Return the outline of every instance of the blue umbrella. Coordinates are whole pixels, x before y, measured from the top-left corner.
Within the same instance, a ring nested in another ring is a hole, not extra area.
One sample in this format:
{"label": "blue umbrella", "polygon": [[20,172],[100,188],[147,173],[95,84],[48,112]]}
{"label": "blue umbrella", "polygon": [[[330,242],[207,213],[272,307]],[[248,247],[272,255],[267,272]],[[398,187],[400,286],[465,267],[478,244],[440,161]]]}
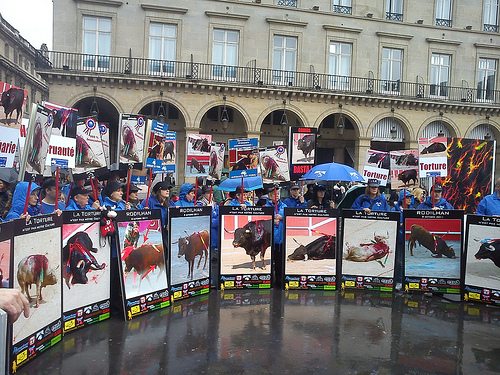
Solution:
{"label": "blue umbrella", "polygon": [[332,162],[333,163],[327,163],[314,166],[314,167],[301,177],[302,180],[310,180],[333,181],[361,182],[365,181],[362,175],[358,173],[355,169],[346,165],[341,164]]}
{"label": "blue umbrella", "polygon": [[[243,185],[245,190],[250,191],[258,189],[263,187],[263,181],[261,176],[256,176],[250,177],[243,178]],[[237,187],[242,185],[242,178],[228,178],[220,183],[219,190],[226,191],[235,191]]]}

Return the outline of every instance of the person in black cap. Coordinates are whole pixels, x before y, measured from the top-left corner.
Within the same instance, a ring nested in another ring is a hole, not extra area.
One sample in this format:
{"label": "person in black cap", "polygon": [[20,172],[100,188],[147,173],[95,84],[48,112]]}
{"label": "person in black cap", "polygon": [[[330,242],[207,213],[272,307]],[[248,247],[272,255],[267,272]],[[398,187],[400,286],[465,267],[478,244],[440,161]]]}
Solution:
{"label": "person in black cap", "polygon": [[235,191],[235,197],[230,201],[228,205],[231,206],[251,206],[251,203],[246,200],[244,195],[245,191],[241,186],[238,186]]}
{"label": "person in black cap", "polygon": [[129,187],[129,196],[128,203],[130,203],[131,209],[135,210],[139,210],[144,208],[138,197],[138,191],[141,190],[138,186],[132,183],[131,183]]}
{"label": "person in black cap", "polygon": [[109,181],[103,190],[102,194],[103,196],[103,206],[109,209],[115,210],[125,210],[130,209],[130,204],[123,201],[123,184],[118,181]]}
{"label": "person in black cap", "polygon": [[152,189],[152,192],[147,203],[144,199],[141,204],[143,208],[160,209],[162,218],[162,222],[163,226],[168,224],[167,220],[168,216],[168,208],[170,204],[169,199],[170,195],[170,191],[172,187],[167,181],[160,181],[155,184]]}
{"label": "person in black cap", "polygon": [[329,200],[325,198],[326,191],[326,187],[324,185],[318,184],[313,187],[313,198],[310,199],[307,203],[307,207],[309,208],[320,209],[335,208],[334,202]]}
{"label": "person in black cap", "polygon": [[66,206],[66,210],[88,210],[99,209],[100,205],[98,200],[93,202],[91,206],[89,203],[89,197],[90,191],[80,186],[76,186],[71,189],[70,194],[70,199],[68,205]]}
{"label": "person in black cap", "polygon": [[307,203],[304,198],[304,197],[301,193],[301,188],[299,184],[295,182],[292,182],[289,189],[289,197],[283,200],[287,207],[296,208],[307,208]]}
{"label": "person in black cap", "polygon": [[417,209],[422,210],[453,210],[454,208],[447,200],[442,197],[443,187],[439,184],[435,184],[431,189],[429,196],[425,200],[425,201],[418,205]]}
{"label": "person in black cap", "polygon": [[375,179],[369,179],[366,189],[364,194],[360,195],[353,203],[351,209],[362,210],[369,214],[372,211],[392,211],[384,195],[380,193],[379,188],[380,184],[379,180]]}

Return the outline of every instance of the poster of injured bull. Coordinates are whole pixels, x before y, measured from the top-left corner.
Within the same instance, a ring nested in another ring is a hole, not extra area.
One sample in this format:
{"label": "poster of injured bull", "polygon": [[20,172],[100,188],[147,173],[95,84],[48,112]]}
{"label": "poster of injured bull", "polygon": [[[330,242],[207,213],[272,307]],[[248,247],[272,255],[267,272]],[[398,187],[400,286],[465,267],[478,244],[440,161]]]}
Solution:
{"label": "poster of injured bull", "polygon": [[145,167],[152,168],[154,173],[161,172],[175,172],[175,144],[176,146],[175,132],[169,132],[168,129],[169,125],[166,123],[162,123],[153,119],[148,121],[145,141],[148,146],[145,150]]}
{"label": "poster of injured bull", "polygon": [[[118,148],[119,162],[127,164],[143,163],[144,153],[144,143],[146,127],[146,120],[144,116],[132,114],[120,114],[119,127]],[[134,167],[140,167],[138,164]]]}
{"label": "poster of injured bull", "polygon": [[5,222],[0,224],[0,288],[13,288],[12,270],[11,263],[12,253],[11,255],[12,248],[13,226],[13,222]]}
{"label": "poster of injured bull", "polygon": [[173,301],[198,295],[208,293],[210,286],[210,242],[211,208],[210,206],[196,207],[169,208],[169,233],[170,255],[169,263],[170,269],[169,276],[169,280],[171,299]]}
{"label": "poster of injured bull", "polygon": [[120,255],[119,260],[119,266],[125,317],[129,320],[143,314],[166,307],[170,305],[166,267],[166,261],[161,228],[161,214],[159,210],[133,210],[131,211],[118,211],[116,219],[117,223]]}
{"label": "poster of injured bull", "polygon": [[210,162],[210,155],[212,136],[204,134],[188,134],[186,144],[186,159],[185,176],[188,177],[207,176]]}
{"label": "poster of injured bull", "polygon": [[261,207],[247,206],[243,207],[233,206],[221,206],[219,211],[220,219],[219,247],[220,251],[219,262],[219,289],[268,288],[272,286],[271,278],[273,263],[273,232],[274,228],[273,219],[274,207]]}
{"label": "poster of injured bull", "polygon": [[404,234],[405,238],[404,245],[404,287],[406,291],[448,293],[460,294],[461,282],[461,276],[462,232],[464,212],[460,210],[404,210]]}
{"label": "poster of injured bull", "polygon": [[51,111],[42,106],[37,104],[32,104],[31,114],[27,131],[27,136],[25,142],[25,146],[23,149],[23,154],[19,176],[21,180],[24,178],[24,171],[33,174],[43,174],[50,141],[53,122],[53,115]]}
{"label": "poster of injured bull", "polygon": [[259,161],[258,138],[246,138],[244,139],[231,139],[228,141],[229,163],[230,167],[229,174],[229,178],[235,178],[243,176],[248,177],[256,176],[260,173],[259,168]]}
{"label": "poster of injured bull", "polygon": [[295,180],[299,178],[313,167],[315,163],[315,153],[317,137],[317,129],[309,127],[290,127],[289,134],[289,146],[290,174],[290,179]]}
{"label": "poster of injured bull", "polygon": [[390,180],[392,189],[410,188],[419,186],[418,169],[418,150],[410,150],[390,151]]}
{"label": "poster of injured bull", "polygon": [[379,151],[370,149],[367,150],[365,165],[362,174],[366,182],[369,179],[375,179],[379,180],[381,186],[386,186],[389,178],[390,160],[390,156],[388,152]]}
{"label": "poster of injured bull", "polygon": [[210,160],[208,176],[214,180],[220,180],[222,176],[222,170],[224,166],[224,158],[226,147],[224,143],[212,143],[210,151]]}
{"label": "poster of injured bull", "polygon": [[481,302],[500,305],[500,218],[496,217],[486,216],[467,215],[466,228],[466,234],[463,264],[464,274],[464,290],[463,296],[465,300]]}
{"label": "poster of injured bull", "polygon": [[396,251],[400,214],[396,212],[385,212],[375,211],[368,214],[363,211],[351,210],[343,210],[342,239],[341,243],[342,259],[341,265],[342,283],[342,290],[351,288],[384,291],[392,291],[394,287],[394,282]]}
{"label": "poster of injured bull", "polygon": [[289,165],[287,155],[286,146],[280,145],[278,146],[272,146],[265,149],[261,149],[259,157],[261,174],[264,183],[279,183],[287,181],[290,181]]}
{"label": "poster of injured bull", "polygon": [[285,236],[284,285],[285,289],[335,290],[336,286],[337,264],[336,266],[337,250],[338,218],[339,214],[337,210],[323,209],[285,208]]}
{"label": "poster of injured bull", "polygon": [[11,371],[15,372],[18,367],[27,363],[60,341],[62,337],[62,322],[61,317],[62,307],[61,254],[61,233],[62,217],[55,215],[32,216],[29,220],[19,219],[14,222],[14,255],[11,264],[13,268],[13,287],[21,290],[26,296],[30,302],[30,314],[28,318],[21,315],[12,327]]}
{"label": "poster of injured bull", "polygon": [[106,161],[103,148],[100,130],[96,118],[92,117],[86,117],[84,118],[80,118],[77,123],[76,148],[75,163],[76,167],[73,172],[76,174],[88,172],[106,166]]}
{"label": "poster of injured bull", "polygon": [[105,320],[110,317],[110,264],[111,258],[110,241],[100,236],[100,226],[101,210],[92,210],[88,211],[63,211],[62,240],[63,318],[63,331],[67,332],[83,328],[91,324]]}

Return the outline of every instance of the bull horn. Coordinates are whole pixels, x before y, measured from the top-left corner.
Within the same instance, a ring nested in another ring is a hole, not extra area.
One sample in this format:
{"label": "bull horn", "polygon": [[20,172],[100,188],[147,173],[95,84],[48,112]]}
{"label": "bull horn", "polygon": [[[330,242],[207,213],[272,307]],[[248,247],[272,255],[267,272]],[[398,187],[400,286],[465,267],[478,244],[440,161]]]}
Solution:
{"label": "bull horn", "polygon": [[230,234],[234,234],[235,233],[235,229],[234,231],[230,231],[225,228],[224,227],[225,232],[229,233]]}
{"label": "bull horn", "polygon": [[295,238],[293,238],[294,242],[298,245],[301,246],[302,244],[298,242]]}
{"label": "bull horn", "polygon": [[389,233],[387,229],[387,238],[389,238]]}
{"label": "bull horn", "polygon": [[178,241],[172,242],[172,244],[176,244],[180,241],[176,240]]}

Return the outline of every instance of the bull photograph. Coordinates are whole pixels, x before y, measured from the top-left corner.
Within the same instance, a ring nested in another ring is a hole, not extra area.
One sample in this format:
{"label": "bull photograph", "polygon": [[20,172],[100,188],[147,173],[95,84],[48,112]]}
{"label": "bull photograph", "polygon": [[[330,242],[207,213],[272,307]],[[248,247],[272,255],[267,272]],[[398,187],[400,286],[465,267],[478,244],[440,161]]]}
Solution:
{"label": "bull photograph", "polygon": [[[70,223],[72,217],[76,211],[63,212],[64,223],[62,229],[62,246],[63,314],[65,331],[70,329],[81,328],[88,319],[85,307],[100,303],[109,304],[104,310],[109,309],[110,289],[110,269],[111,253],[109,241],[100,237],[99,214],[93,221],[82,223]],[[97,320],[100,314],[93,311],[93,315]]]}
{"label": "bull photograph", "polygon": [[145,166],[159,172],[162,171],[175,171],[175,147],[176,143],[175,136],[175,132],[168,132],[168,124],[161,123],[156,120],[148,120],[148,125],[145,142],[148,146],[145,150],[146,157],[145,158]]}
{"label": "bull photograph", "polygon": [[394,285],[396,247],[399,223],[399,213],[391,212],[379,212],[375,215],[351,210],[343,210],[343,227],[341,247],[342,257],[341,267],[342,271],[342,288],[356,288],[382,290],[391,290]]}
{"label": "bull photograph", "polygon": [[462,248],[462,233],[463,211],[459,210],[440,210],[426,211],[404,210],[404,234],[405,238],[404,263],[405,289],[412,291],[432,291],[436,292],[445,291],[449,293],[460,293],[460,267]]}
{"label": "bull photograph", "polygon": [[258,147],[259,141],[257,138],[244,138],[242,139],[232,139],[228,140],[229,172],[229,177],[231,178],[244,176],[245,177],[257,176],[260,173],[259,168],[259,151]]}
{"label": "bull photograph", "polygon": [[500,223],[493,221],[491,217],[487,217],[472,215],[467,215],[467,221],[465,246],[464,259],[465,257],[464,267],[465,271],[464,284],[464,299],[474,301],[480,301],[500,305]]}
{"label": "bull photograph", "polygon": [[209,283],[199,283],[200,279],[208,281],[210,274],[210,241],[211,207],[205,207],[187,208],[181,210],[174,208],[169,210],[170,228],[169,238],[170,248],[169,273],[171,293],[174,299],[200,294],[202,289],[206,289]]}
{"label": "bull photograph", "polygon": [[186,147],[186,162],[185,173],[186,177],[195,177],[201,175],[208,175],[210,160],[210,155],[212,136],[210,135],[191,134],[187,136]]}
{"label": "bull photograph", "polygon": [[[30,314],[27,319],[22,315],[13,325],[12,336],[13,352],[17,353],[28,341],[30,347],[34,348],[41,345],[50,347],[51,338],[62,333],[61,318],[62,305],[61,276],[61,229],[62,219],[54,215],[45,215],[31,218],[28,222],[24,219],[19,219],[14,222],[14,226],[13,287],[20,289],[30,302]],[[27,353],[27,358],[16,360],[17,367],[35,355],[38,350],[32,350]],[[54,325],[58,326],[59,330],[50,330]],[[38,225],[43,222],[43,226]]]}
{"label": "bull photograph", "polygon": [[220,239],[220,279],[225,281],[225,275],[234,275],[237,286],[245,287],[245,285],[256,284],[262,279],[256,277],[252,280],[247,277],[240,278],[240,276],[255,275],[263,275],[270,276],[272,271],[273,222],[273,207],[242,207],[220,206]]}
{"label": "bull photograph", "polygon": [[390,168],[391,188],[394,189],[417,187],[419,186],[418,169],[418,150],[402,150],[398,151],[390,151]]}
{"label": "bull photograph", "polygon": [[[302,289],[306,288],[323,289],[335,289],[337,248],[338,237],[337,224],[339,214],[337,210],[308,210],[292,208],[285,208],[285,263],[284,267],[285,283],[285,289]],[[327,281],[322,277],[316,281],[316,276],[327,276],[334,279]],[[300,276],[296,278],[292,276]]]}
{"label": "bull photograph", "polygon": [[290,181],[289,166],[287,155],[287,149],[283,146],[273,146],[260,150],[260,168],[262,177],[264,183],[278,183],[286,181]]}
{"label": "bull photograph", "polygon": [[144,117],[139,115],[124,114],[120,114],[120,127],[119,125],[120,133],[118,139],[119,140],[118,144],[119,148],[118,152],[119,156],[119,162],[128,164],[139,163],[143,162],[145,130],[146,126],[146,122]]}
{"label": "bull photograph", "polygon": [[120,249],[120,254],[123,286],[126,300],[136,297],[168,288],[165,261],[165,255],[160,220],[154,219],[152,220],[124,221],[118,221],[118,230]]}
{"label": "bull photograph", "polygon": [[76,140],[76,149],[75,162],[76,166],[75,173],[81,173],[86,172],[100,168],[106,165],[106,162],[102,140],[97,120],[91,116],[86,118],[80,118],[77,123]]}
{"label": "bull photograph", "polygon": [[1,94],[0,99],[0,106],[3,107],[3,116],[0,116],[0,122],[10,125],[14,123],[20,124],[21,122],[23,111],[23,106],[28,95],[26,90],[9,84],[4,82],[0,81],[0,89]]}
{"label": "bull photograph", "polygon": [[[52,112],[42,106],[35,104],[34,103],[31,109],[32,112],[30,117],[27,135],[23,152],[23,156],[21,166],[26,168],[26,172],[34,174],[43,174],[45,167],[45,162],[47,155],[53,120]],[[20,175],[25,171],[21,170]]]}

